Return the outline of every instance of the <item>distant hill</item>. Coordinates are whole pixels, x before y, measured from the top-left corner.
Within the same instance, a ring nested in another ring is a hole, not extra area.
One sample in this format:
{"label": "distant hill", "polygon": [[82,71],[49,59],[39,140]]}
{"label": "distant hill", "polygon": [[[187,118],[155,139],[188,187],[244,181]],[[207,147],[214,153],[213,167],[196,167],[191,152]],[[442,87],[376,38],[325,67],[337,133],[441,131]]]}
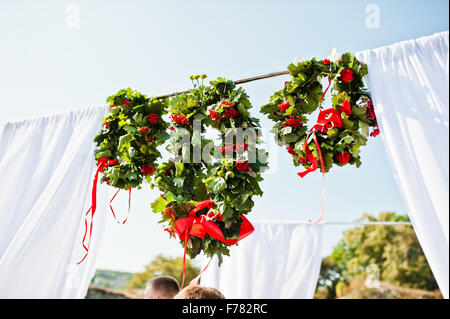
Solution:
{"label": "distant hill", "polygon": [[92,286],[105,288],[116,289],[123,289],[128,282],[132,279],[133,275],[132,273],[117,271],[97,269],[95,274],[90,283]]}

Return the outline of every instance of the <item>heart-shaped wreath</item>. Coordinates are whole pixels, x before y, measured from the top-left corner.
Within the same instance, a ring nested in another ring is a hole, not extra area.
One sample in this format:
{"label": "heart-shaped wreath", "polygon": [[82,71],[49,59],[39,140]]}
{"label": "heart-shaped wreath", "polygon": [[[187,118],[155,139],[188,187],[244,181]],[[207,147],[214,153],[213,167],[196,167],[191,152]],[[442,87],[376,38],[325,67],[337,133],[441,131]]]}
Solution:
{"label": "heart-shaped wreath", "polygon": [[[266,166],[266,152],[257,149],[258,141],[257,136],[250,134],[241,141],[237,138],[236,142],[226,142],[240,129],[254,129],[258,127],[258,120],[250,116],[248,110],[252,107],[248,97],[242,88],[236,88],[235,84],[222,78],[210,82],[209,87],[203,84],[204,75],[191,77],[195,88],[188,93],[173,97],[169,103],[172,135],[167,149],[176,157],[158,167],[155,177],[155,184],[163,194],[152,203],[153,212],[161,214],[161,222],[172,238],[178,236],[188,255],[192,258],[202,251],[208,256],[218,255],[220,261],[223,254],[229,256],[229,247],[250,234],[254,229],[244,215],[249,213],[254,204],[252,199],[252,195],[263,195],[258,183],[262,181],[261,172]],[[220,131],[221,146],[214,146],[213,141],[203,138],[208,125]],[[196,147],[203,153],[201,157],[196,159]],[[258,155],[252,160],[249,155],[252,150]],[[187,135],[188,143],[181,143]],[[211,157],[215,157],[215,161],[210,161]],[[195,119],[199,121],[196,127]]]}
{"label": "heart-shaped wreath", "polygon": [[[345,53],[340,57],[333,54],[334,58],[318,61],[314,58],[308,61],[293,63],[288,66],[289,73],[292,77],[291,81],[286,81],[283,89],[274,93],[271,98],[269,104],[262,106],[261,111],[276,123],[271,131],[278,134],[278,143],[287,147],[287,151],[292,155],[295,167],[301,165],[307,170],[297,174],[302,177],[318,168],[321,161],[324,173],[329,171],[333,164],[341,166],[348,164],[356,164],[357,168],[361,165],[360,152],[360,147],[366,144],[368,135],[377,136],[379,132],[373,107],[368,90],[364,87],[363,78],[367,73],[367,66],[359,63],[357,59],[349,53]],[[321,108],[321,102],[331,85],[333,80],[335,85],[331,88],[332,96],[332,107],[327,109]],[[307,116],[313,113],[319,108],[318,119],[312,127],[307,126]],[[325,77],[328,81],[328,88],[323,92],[321,82]],[[371,127],[373,132],[368,133]]]}

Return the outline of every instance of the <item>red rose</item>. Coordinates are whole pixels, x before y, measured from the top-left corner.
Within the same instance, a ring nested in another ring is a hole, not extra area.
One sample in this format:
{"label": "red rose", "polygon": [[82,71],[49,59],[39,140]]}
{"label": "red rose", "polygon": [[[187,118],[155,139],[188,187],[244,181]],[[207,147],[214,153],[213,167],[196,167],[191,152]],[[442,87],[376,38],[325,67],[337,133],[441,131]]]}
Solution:
{"label": "red rose", "polygon": [[236,167],[238,171],[245,171],[249,169],[249,165],[248,162],[244,161],[236,161],[235,163],[235,167]]}
{"label": "red rose", "polygon": [[286,87],[290,82],[289,81],[285,81],[284,84]]}
{"label": "red rose", "polygon": [[114,103],[113,105],[112,103],[110,106],[110,109],[115,107]]}
{"label": "red rose", "polygon": [[329,59],[325,59],[321,62],[325,65],[329,65],[330,64],[330,60]]}
{"label": "red rose", "polygon": [[126,99],[124,99],[122,103],[122,105],[130,106],[132,104]]}
{"label": "red rose", "polygon": [[155,113],[151,113],[153,114],[148,115],[148,121],[152,124],[156,124],[158,121],[158,115]]}
{"label": "red rose", "polygon": [[218,221],[222,221],[223,220],[223,216],[219,213],[215,215],[215,219]]}
{"label": "red rose", "polygon": [[173,126],[169,126],[171,127],[168,129],[173,130],[174,130],[174,127]]}
{"label": "red rose", "polygon": [[147,127],[143,127],[138,131],[140,132],[147,133],[145,134],[149,133],[149,128]]}
{"label": "red rose", "polygon": [[210,210],[207,215],[208,217],[212,218],[214,216],[214,212],[211,210]]}
{"label": "red rose", "polygon": [[345,69],[341,71],[340,76],[341,80],[345,83],[349,82],[353,80],[353,71],[349,69]]}
{"label": "red rose", "polygon": [[337,160],[343,165],[347,163],[348,161],[349,163],[350,158],[350,154],[347,152],[343,152],[345,153],[341,153],[336,156]]}
{"label": "red rose", "polygon": [[345,113],[348,117],[349,116],[351,115],[351,106],[349,101],[347,100],[344,101],[344,102],[339,105],[340,111]]}
{"label": "red rose", "polygon": [[149,163],[148,165],[144,165],[141,170],[142,173],[146,175],[148,175],[154,173],[156,169],[151,165]]}
{"label": "red rose", "polygon": [[286,112],[286,111],[290,106],[289,102],[287,101],[285,101],[278,106],[278,107],[283,113]]}

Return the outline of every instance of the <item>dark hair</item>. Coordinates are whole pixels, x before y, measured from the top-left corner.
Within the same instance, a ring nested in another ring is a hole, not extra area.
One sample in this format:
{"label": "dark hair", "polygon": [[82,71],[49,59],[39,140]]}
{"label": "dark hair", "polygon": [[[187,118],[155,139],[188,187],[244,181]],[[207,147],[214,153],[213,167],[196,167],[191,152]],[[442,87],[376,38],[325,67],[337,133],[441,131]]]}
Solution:
{"label": "dark hair", "polygon": [[166,297],[171,298],[172,298],[179,292],[180,288],[177,280],[174,278],[170,276],[162,276],[153,278],[149,281],[148,280],[147,286],[151,285],[153,289]]}
{"label": "dark hair", "polygon": [[175,299],[225,299],[224,295],[219,291],[217,289],[198,286],[188,286],[179,292],[174,298]]}

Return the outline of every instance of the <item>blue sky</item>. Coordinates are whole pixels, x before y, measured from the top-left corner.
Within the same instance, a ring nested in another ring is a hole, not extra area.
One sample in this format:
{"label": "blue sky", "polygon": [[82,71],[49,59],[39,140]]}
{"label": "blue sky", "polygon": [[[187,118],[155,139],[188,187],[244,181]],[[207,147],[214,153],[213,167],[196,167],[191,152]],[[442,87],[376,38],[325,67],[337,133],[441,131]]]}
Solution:
{"label": "blue sky", "polygon": [[[448,0],[420,0],[370,1],[353,0],[329,1],[135,1],[35,1],[1,0],[0,5],[0,90],[2,98],[0,123],[30,118],[103,104],[107,96],[124,87],[131,87],[148,95],[164,94],[190,87],[189,74],[205,73],[212,79],[218,76],[237,79],[284,69],[296,57],[326,57],[333,46],[341,52],[355,52],[448,30]],[[378,137],[370,140],[362,152],[363,165],[357,170],[354,166],[331,170],[327,177],[326,209],[328,221],[352,221],[364,212],[375,214],[387,210],[406,213],[385,153],[382,139]],[[133,211],[128,223],[120,227],[109,217],[96,267],[134,271],[139,270],[159,252],[181,257],[182,249],[176,240],[169,240],[167,234],[161,230],[148,204],[159,194],[146,188],[133,194]],[[264,196],[256,199],[256,205],[250,216],[250,220],[305,220],[320,215],[321,178],[319,174],[310,174],[304,179],[299,179],[287,153],[283,150],[279,155],[279,166],[275,174],[268,174],[262,184]],[[262,119],[262,126],[271,127],[272,123],[257,113],[257,108],[267,102],[272,92],[279,89],[287,77],[278,77],[244,85],[255,108],[254,114]],[[329,253],[346,227],[340,226],[326,226],[323,254]],[[366,6],[376,3],[380,14],[380,28],[366,28]],[[76,5],[80,12],[79,28],[67,28],[67,8],[70,4]],[[125,211],[125,199],[120,197],[116,205],[118,211]]]}

